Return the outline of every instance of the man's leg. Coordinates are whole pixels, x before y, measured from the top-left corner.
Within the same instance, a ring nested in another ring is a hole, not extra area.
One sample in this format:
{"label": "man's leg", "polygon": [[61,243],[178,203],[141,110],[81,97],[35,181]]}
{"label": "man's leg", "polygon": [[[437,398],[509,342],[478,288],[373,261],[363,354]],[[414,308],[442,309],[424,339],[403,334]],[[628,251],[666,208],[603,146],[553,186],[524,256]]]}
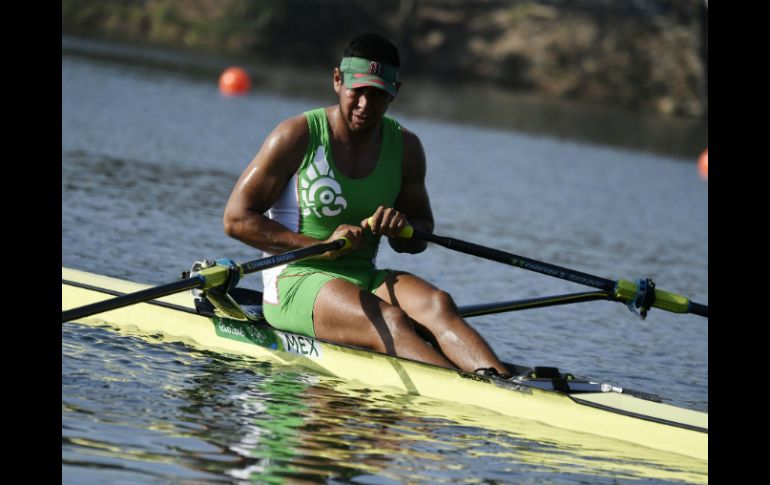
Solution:
{"label": "man's leg", "polygon": [[374,293],[384,301],[402,309],[418,325],[418,329],[429,333],[442,353],[457,367],[470,372],[482,368],[494,368],[501,374],[511,373],[497,357],[484,339],[466,322],[459,316],[456,306],[450,295],[418,277],[407,273],[394,273],[387,277],[384,283]]}
{"label": "man's leg", "polygon": [[345,280],[335,279],[325,284],[318,294],[313,307],[313,322],[315,334],[318,338],[329,341],[369,348],[380,352],[420,361],[449,368],[456,368],[450,361],[438,352],[416,333],[414,323],[403,310],[384,301],[373,294]]}

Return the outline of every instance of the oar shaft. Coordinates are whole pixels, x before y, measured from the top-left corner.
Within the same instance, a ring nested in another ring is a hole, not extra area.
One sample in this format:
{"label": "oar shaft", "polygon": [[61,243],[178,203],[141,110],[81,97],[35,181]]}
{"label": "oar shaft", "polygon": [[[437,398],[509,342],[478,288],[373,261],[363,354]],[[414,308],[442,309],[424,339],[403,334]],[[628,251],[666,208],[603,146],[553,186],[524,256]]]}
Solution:
{"label": "oar shaft", "polygon": [[610,294],[600,291],[585,292],[523,299],[503,302],[489,303],[462,306],[458,307],[458,313],[464,317],[472,317],[528,309],[539,308],[583,302],[602,300],[611,300],[612,296]]}
{"label": "oar shaft", "polygon": [[292,262],[298,261],[313,256],[324,253],[328,251],[339,250],[350,242],[343,238],[332,242],[314,245],[289,252],[268,257],[241,264],[242,274],[247,274],[260,271]]}
{"label": "oar shaft", "polygon": [[450,249],[532,271],[595,288],[611,293],[614,291],[615,285],[614,281],[551,264],[520,256],[499,250],[452,238],[440,236],[414,229],[413,237],[437,244]]}
{"label": "oar shaft", "polygon": [[[229,273],[229,268],[216,265],[201,270],[197,275],[181,280],[103,301],[68,310],[62,312],[62,322],[74,320],[103,312],[196,288],[206,289],[222,285],[228,281]],[[330,251],[339,250],[349,245],[350,241],[344,238],[327,243],[318,244],[285,253],[251,261],[234,267],[243,275],[301,260]]]}
{"label": "oar shaft", "polygon": [[709,306],[690,301],[689,306],[690,313],[691,313],[708,318],[708,307]]}
{"label": "oar shaft", "polygon": [[201,277],[195,276],[156,287],[94,303],[62,312],[62,322],[72,321],[92,315],[104,312],[144,301],[161,297],[200,287],[205,280]]}
{"label": "oar shaft", "polygon": [[669,311],[679,313],[690,313],[702,316],[708,317],[708,306],[696,303],[683,296],[661,290],[655,288],[653,298],[646,302],[646,286],[628,281],[620,280],[615,281],[517,255],[503,251],[456,239],[437,235],[415,229],[411,226],[407,226],[400,232],[399,237],[410,238],[412,237],[437,244],[456,251],[509,265],[598,289],[611,295],[611,299],[641,308],[640,315],[643,319],[649,305]]}

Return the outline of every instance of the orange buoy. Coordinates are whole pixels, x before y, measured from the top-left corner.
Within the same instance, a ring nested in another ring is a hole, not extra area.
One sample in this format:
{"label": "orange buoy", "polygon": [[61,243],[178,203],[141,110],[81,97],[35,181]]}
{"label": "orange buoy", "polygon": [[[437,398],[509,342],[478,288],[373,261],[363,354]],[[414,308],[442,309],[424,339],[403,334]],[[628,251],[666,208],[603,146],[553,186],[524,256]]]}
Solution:
{"label": "orange buoy", "polygon": [[251,86],[251,81],[247,72],[243,68],[237,67],[230,67],[223,71],[219,79],[219,89],[222,94],[228,96],[242,95],[248,92]]}
{"label": "orange buoy", "polygon": [[706,148],[700,156],[698,160],[698,171],[700,175],[704,180],[708,181],[708,153]]}

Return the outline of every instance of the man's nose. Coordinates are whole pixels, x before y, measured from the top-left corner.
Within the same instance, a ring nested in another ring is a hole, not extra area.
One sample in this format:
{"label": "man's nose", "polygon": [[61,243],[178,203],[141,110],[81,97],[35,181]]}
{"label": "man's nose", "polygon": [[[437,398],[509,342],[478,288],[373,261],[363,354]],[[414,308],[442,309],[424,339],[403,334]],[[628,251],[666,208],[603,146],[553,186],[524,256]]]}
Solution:
{"label": "man's nose", "polygon": [[362,91],[358,99],[358,107],[363,109],[366,108],[370,100],[369,99],[370,93],[366,90],[362,90]]}

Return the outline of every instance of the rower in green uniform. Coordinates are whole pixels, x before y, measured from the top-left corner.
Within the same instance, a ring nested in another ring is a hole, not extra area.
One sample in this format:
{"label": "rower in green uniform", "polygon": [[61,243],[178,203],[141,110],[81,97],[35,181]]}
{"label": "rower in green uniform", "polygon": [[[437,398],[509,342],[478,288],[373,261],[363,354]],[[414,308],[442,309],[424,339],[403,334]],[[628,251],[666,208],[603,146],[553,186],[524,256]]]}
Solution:
{"label": "rower in green uniform", "polygon": [[384,114],[401,86],[398,76],[400,61],[397,48],[388,40],[374,33],[357,37],[347,46],[340,63],[333,71],[333,87],[340,100],[335,106],[316,109],[285,120],[272,131],[235,186],[223,214],[226,234],[272,255],[344,237],[352,241],[352,247],[263,272],[264,312],[269,323],[277,328],[338,343],[357,346],[450,368],[504,374],[510,373],[479,334],[459,316],[451,296],[418,277],[405,272],[377,269],[374,262],[381,236],[388,236],[391,247],[398,252],[419,253],[425,249],[426,242],[396,237],[406,225],[432,233],[433,217],[425,184],[426,162],[420,138]]}

